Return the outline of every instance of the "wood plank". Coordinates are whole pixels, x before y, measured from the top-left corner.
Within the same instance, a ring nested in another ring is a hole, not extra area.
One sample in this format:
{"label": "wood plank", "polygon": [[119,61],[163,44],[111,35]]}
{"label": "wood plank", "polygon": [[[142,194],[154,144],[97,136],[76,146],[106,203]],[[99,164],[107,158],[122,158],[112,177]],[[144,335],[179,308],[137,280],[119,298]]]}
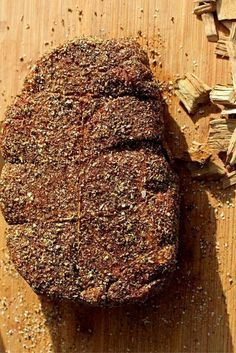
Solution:
{"label": "wood plank", "polygon": [[[235,237],[236,232],[235,197],[233,187],[225,189],[223,193],[219,188],[221,184],[192,181],[185,169],[181,174],[182,194],[183,194],[179,270],[174,276],[168,291],[162,296],[142,306],[106,309],[93,308],[71,303],[54,302],[44,299],[40,300],[17,274],[8,258],[4,234],[5,222],[1,217],[0,238],[0,271],[1,275],[0,298],[0,326],[1,330],[0,351],[15,353],[29,353],[54,352],[58,353],[107,352],[153,352],[162,353],[190,352],[194,353],[205,352],[233,352],[236,342],[236,315],[235,308],[236,286],[235,264],[236,260]],[[1,45],[0,66],[0,109],[2,118],[6,107],[20,90],[25,75],[37,58],[52,47],[76,36],[89,35],[105,38],[130,36],[136,37],[149,52],[154,49],[156,60],[162,64],[153,67],[156,77],[170,86],[178,76],[182,76],[187,72],[193,72],[211,87],[217,84],[226,85],[232,83],[228,61],[215,59],[214,46],[206,40],[203,24],[192,15],[193,3],[188,0],[179,0],[177,6],[176,0],[59,0],[1,0],[0,5],[0,41]],[[181,155],[191,147],[194,141],[203,143],[207,141],[209,115],[216,118],[218,113],[210,106],[191,119],[179,105],[178,99],[165,90],[167,139],[175,156]]]}

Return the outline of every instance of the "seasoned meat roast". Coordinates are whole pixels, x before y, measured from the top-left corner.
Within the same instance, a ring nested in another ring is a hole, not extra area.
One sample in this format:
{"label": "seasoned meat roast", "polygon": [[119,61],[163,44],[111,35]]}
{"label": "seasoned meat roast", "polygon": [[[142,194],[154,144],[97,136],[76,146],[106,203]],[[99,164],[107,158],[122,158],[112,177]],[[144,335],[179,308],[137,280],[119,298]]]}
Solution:
{"label": "seasoned meat roast", "polygon": [[151,73],[147,55],[135,41],[128,39],[117,40],[77,39],[57,48],[39,60],[26,79],[21,93],[7,110],[1,137],[1,147],[6,163],[3,169],[0,184],[0,198],[2,211],[9,226],[7,232],[7,242],[11,257],[18,271],[37,293],[100,305],[110,305],[142,301],[152,294],[159,292],[168,281],[175,267],[178,242],[179,197],[178,179],[170,164],[168,156],[163,147],[163,108],[158,88]]}

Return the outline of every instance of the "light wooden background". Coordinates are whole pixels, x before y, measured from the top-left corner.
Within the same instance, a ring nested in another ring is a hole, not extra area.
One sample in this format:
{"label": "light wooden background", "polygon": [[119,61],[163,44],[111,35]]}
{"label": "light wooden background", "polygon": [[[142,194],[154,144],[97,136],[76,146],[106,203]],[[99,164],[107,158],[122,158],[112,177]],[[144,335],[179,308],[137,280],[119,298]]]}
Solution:
{"label": "light wooden background", "polygon": [[[223,192],[217,182],[205,183],[193,182],[184,170],[181,173],[183,200],[182,205],[181,248],[179,259],[179,269],[173,279],[172,284],[163,297],[155,299],[143,306],[108,309],[93,308],[57,302],[53,303],[44,299],[39,300],[24,281],[18,276],[9,260],[5,246],[4,233],[5,223],[1,217],[0,271],[1,275],[0,296],[0,324],[1,330],[0,351],[13,353],[30,352],[44,353],[49,352],[61,353],[98,352],[233,352],[236,345],[236,261],[235,234],[236,228],[234,204],[235,196],[233,187]],[[174,81],[177,75],[187,71],[194,72],[209,85],[231,82],[230,69],[227,61],[214,58],[214,44],[207,44],[202,23],[192,15],[192,0],[10,0],[0,0],[0,105],[2,120],[6,107],[20,90],[23,79],[29,68],[41,54],[70,38],[82,35],[94,35],[104,38],[130,36],[142,36],[139,40],[150,52],[153,48],[158,52],[160,65],[154,70],[158,80]],[[207,135],[208,123],[207,115],[217,113],[213,107],[208,107],[206,113],[199,114],[191,120],[179,105],[177,100],[165,92],[169,112],[166,116],[167,138],[176,157],[180,157],[193,141],[204,141]]]}

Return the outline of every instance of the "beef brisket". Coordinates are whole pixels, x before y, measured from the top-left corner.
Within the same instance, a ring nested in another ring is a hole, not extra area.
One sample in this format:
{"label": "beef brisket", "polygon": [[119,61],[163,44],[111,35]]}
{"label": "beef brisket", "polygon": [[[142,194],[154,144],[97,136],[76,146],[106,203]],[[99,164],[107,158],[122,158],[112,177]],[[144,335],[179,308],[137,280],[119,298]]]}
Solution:
{"label": "beef brisket", "polygon": [[2,133],[1,146],[6,163],[0,181],[0,204],[9,226],[7,232],[7,241],[11,256],[16,268],[37,293],[55,297],[77,300],[97,305],[110,305],[140,301],[161,290],[175,268],[178,243],[179,198],[178,179],[167,159],[162,147],[164,123],[161,98],[150,69],[147,55],[135,41],[129,39],[117,40],[78,39],[67,43],[46,55],[38,61],[26,79],[21,93],[7,111]]}

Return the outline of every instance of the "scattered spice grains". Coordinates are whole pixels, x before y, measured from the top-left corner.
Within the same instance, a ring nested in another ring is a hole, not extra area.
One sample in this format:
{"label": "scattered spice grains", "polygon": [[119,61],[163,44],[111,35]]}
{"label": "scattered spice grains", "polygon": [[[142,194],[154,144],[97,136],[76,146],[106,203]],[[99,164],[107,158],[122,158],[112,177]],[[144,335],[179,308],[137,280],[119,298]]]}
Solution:
{"label": "scattered spice grains", "polygon": [[142,31],[140,30],[139,29],[137,33],[139,37],[142,37]]}

